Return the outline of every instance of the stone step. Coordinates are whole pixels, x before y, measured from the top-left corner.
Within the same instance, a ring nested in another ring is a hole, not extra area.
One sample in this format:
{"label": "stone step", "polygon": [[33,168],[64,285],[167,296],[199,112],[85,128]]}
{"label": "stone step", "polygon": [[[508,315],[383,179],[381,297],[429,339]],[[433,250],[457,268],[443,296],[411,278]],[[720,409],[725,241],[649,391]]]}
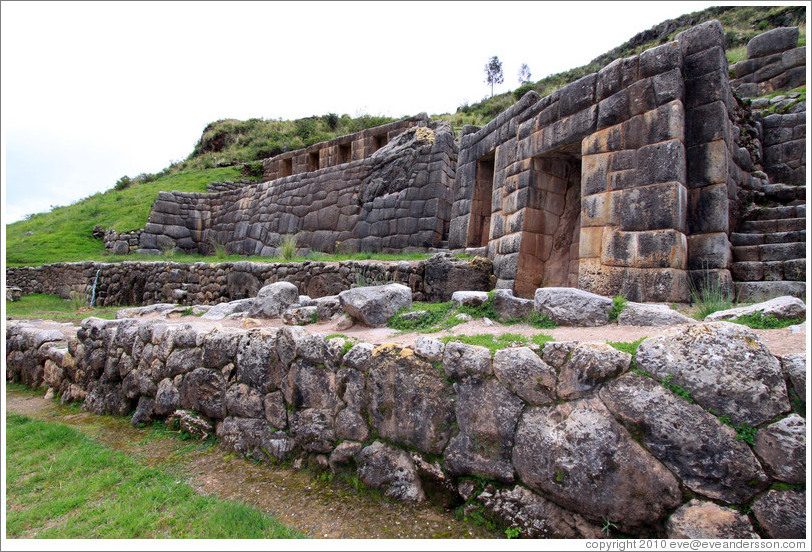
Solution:
{"label": "stone step", "polygon": [[804,230],[806,226],[806,222],[805,218],[790,218],[786,219],[754,220],[746,220],[741,223],[739,230],[740,233],[771,233],[797,231]]}
{"label": "stone step", "polygon": [[745,217],[746,220],[775,220],[780,219],[805,218],[805,204],[801,205],[789,206],[767,207],[759,208],[749,213]]}
{"label": "stone step", "polygon": [[758,195],[764,200],[786,205],[799,200],[804,202],[806,195],[805,186],[796,186],[777,183],[779,184],[769,184],[765,185]]}
{"label": "stone step", "polygon": [[799,298],[805,301],[806,295],[806,282],[784,281],[759,281],[755,282],[734,282],[734,291],[737,302],[760,302],[786,295],[791,295]]}
{"label": "stone step", "polygon": [[755,261],[735,262],[731,264],[731,273],[734,281],[805,281],[806,277],[806,259],[794,259],[786,261],[779,261],[759,262]]}
{"label": "stone step", "polygon": [[731,233],[730,239],[732,246],[742,246],[768,244],[799,242],[806,242],[806,230],[801,231],[779,232],[766,234],[762,233]]}
{"label": "stone step", "polygon": [[775,243],[758,245],[736,246],[732,247],[733,258],[735,262],[752,261],[784,261],[794,259],[805,259],[806,253],[806,242],[792,242],[790,243]]}

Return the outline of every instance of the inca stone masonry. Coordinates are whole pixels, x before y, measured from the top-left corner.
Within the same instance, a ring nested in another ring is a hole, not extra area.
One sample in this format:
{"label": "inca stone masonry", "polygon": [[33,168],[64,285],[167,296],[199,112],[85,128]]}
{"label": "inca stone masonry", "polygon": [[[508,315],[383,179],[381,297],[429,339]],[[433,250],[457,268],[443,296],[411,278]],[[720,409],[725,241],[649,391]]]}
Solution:
{"label": "inca stone masonry", "polygon": [[263,160],[264,183],[214,184],[208,193],[161,192],[138,239],[120,240],[119,249],[156,253],[174,247],[189,253],[211,253],[217,245],[234,254],[274,256],[281,236],[298,233],[300,246],[317,250],[391,252],[437,248],[470,249],[493,261],[496,286],[526,297],[542,286],[572,286],[611,297],[619,293],[635,301],[684,302],[690,298],[689,284],[718,283],[735,290],[739,300],[762,299],[778,295],[805,295],[805,187],[805,147],[805,102],[798,103],[789,113],[767,114],[754,111],[731,88],[730,73],[743,96],[803,84],[806,48],[797,48],[798,28],[782,28],[757,36],[747,48],[751,58],[729,68],[722,25],[713,20],[681,33],[673,41],[613,63],[543,98],[532,91],[482,128],[465,126],[458,141],[449,125],[421,115]]}

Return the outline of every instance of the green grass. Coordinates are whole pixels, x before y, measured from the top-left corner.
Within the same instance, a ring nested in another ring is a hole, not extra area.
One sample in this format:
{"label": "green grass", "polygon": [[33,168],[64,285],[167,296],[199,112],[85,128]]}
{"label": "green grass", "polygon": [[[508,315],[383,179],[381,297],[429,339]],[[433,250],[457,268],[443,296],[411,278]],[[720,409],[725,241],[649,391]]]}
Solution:
{"label": "green grass", "polygon": [[439,340],[444,343],[455,342],[460,342],[465,344],[481,346],[489,349],[492,355],[498,350],[514,346],[526,346],[533,343],[541,347],[546,343],[555,339],[547,334],[539,334],[529,337],[523,335],[508,333],[500,335],[485,334],[450,336],[443,337]]}
{"label": "green grass", "polygon": [[[217,169],[188,171],[174,174],[166,174],[151,182],[133,185],[123,190],[110,189],[103,193],[97,193],[72,205],[53,208],[50,212],[34,214],[27,219],[7,225],[7,262],[8,266],[35,265],[66,261],[100,260],[108,257],[102,240],[94,239],[91,234],[94,226],[99,225],[121,232],[143,228],[159,191],[205,192],[207,184],[213,181],[239,178],[239,169],[230,167]],[[130,256],[125,256],[122,260],[135,260]],[[34,232],[27,236],[26,232]]]}
{"label": "green grass", "polygon": [[12,414],[7,417],[7,537],[12,538],[222,538],[237,539],[260,538],[302,538],[302,534],[254,508],[237,502],[199,495],[175,473],[144,466],[125,454],[103,446],[75,429],[56,423],[38,421]]}
{"label": "green grass", "polygon": [[81,308],[76,308],[76,304],[70,300],[63,300],[59,296],[40,294],[24,295],[19,302],[6,302],[6,315],[15,318],[37,318],[76,322],[91,316],[106,319],[113,319],[118,310],[127,307],[119,306],[88,308],[86,303]]}
{"label": "green grass", "polygon": [[744,315],[730,320],[732,322],[744,325],[756,329],[776,329],[785,328],[789,326],[799,324],[804,321],[804,318],[797,318],[779,319],[772,315],[765,315],[760,311],[748,315]]}

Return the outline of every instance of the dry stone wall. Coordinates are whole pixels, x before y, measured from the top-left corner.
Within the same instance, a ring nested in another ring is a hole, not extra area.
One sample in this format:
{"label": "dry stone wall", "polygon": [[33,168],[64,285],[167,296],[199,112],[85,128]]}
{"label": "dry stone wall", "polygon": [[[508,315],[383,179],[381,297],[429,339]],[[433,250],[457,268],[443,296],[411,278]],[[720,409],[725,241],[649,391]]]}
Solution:
{"label": "dry stone wall", "polygon": [[[805,419],[792,412],[790,399],[804,401],[805,378],[797,379],[804,355],[775,358],[749,329],[725,322],[691,325],[642,342],[632,371],[632,356],[602,344],[552,341],[539,350],[516,346],[492,354],[483,347],[420,338],[415,350],[330,339],[295,326],[281,329],[225,329],[132,319],[104,320],[89,318],[70,339],[57,330],[44,331],[20,322],[7,325],[6,379],[45,389],[63,402],[76,401],[92,412],[130,417],[134,425],[165,419],[194,436],[218,435],[224,447],[266,463],[286,462],[357,474],[360,481],[398,500],[421,501],[431,494],[447,506],[464,505],[468,513],[477,509],[530,537],[595,538],[604,534],[682,538],[805,538],[805,491],[790,487],[804,482],[806,470]],[[756,435],[742,440],[732,426]]]}
{"label": "dry stone wall", "polygon": [[747,59],[729,66],[732,78],[731,85],[741,97],[755,97],[781,90],[787,90],[804,85],[806,81],[806,48],[802,46],[798,47],[799,31],[798,27],[781,27],[763,33],[753,38],[747,45]]}
{"label": "dry stone wall", "polygon": [[806,113],[805,109],[795,113],[766,115],[761,122],[763,130],[763,160],[764,170],[772,181],[800,185],[805,184],[806,174]]}
{"label": "dry stone wall", "polygon": [[283,235],[297,235],[299,246],[325,252],[344,251],[392,252],[413,249],[426,249],[440,245],[448,230],[450,183],[454,180],[457,153],[453,133],[446,123],[409,122],[424,124],[404,131],[367,158],[280,178],[253,186],[243,186],[215,193],[162,192],[153,207],[145,230],[141,235],[141,247],[144,252],[156,253],[163,249],[176,247],[186,252],[207,254],[219,243],[230,254],[274,256]]}

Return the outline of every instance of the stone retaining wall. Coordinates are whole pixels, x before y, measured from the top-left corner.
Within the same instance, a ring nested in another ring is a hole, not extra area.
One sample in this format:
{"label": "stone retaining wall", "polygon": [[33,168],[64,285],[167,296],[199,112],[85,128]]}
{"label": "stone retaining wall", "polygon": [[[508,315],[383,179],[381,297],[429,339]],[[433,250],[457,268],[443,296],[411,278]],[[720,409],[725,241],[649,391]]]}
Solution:
{"label": "stone retaining wall", "polygon": [[637,352],[634,371],[631,355],[597,343],[552,342],[539,349],[516,347],[491,353],[482,347],[419,338],[413,351],[392,345],[375,346],[309,334],[301,326],[278,329],[215,329],[135,319],[90,319],[67,341],[60,331],[43,331],[19,322],[7,325],[7,380],[45,388],[63,402],[76,401],[95,413],[128,416],[134,425],[169,418],[193,435],[217,435],[224,447],[265,463],[285,462],[356,474],[361,482],[401,501],[423,501],[428,495],[451,507],[464,504],[467,513],[478,510],[529,537],[584,538],[625,535],[682,538],[804,538],[806,492],[796,489],[806,478],[805,419],[792,412],[790,400],[805,398],[805,356],[774,357],[745,327],[721,322],[695,325],[643,341]]}
{"label": "stone retaining wall", "polygon": [[754,97],[780,90],[787,90],[801,86],[806,83],[806,50],[804,46],[798,47],[799,27],[781,27],[763,33],[753,38],[747,45],[748,59],[741,61],[730,66],[730,71],[733,78],[731,85],[741,97]]}
{"label": "stone retaining wall", "polygon": [[762,121],[763,135],[763,160],[764,170],[772,181],[793,184],[804,185],[806,177],[806,110],[796,113],[767,115]]}
{"label": "stone retaining wall", "polygon": [[172,302],[186,305],[219,303],[255,296],[262,286],[279,281],[288,281],[298,286],[301,294],[316,298],[336,294],[355,285],[369,285],[385,283],[400,283],[411,287],[415,301],[446,301],[456,289],[488,290],[492,266],[489,260],[456,261],[450,256],[437,255],[429,260],[392,263],[368,262],[364,261],[275,263],[240,262],[209,263],[143,262],[102,263],[94,262],[60,263],[35,267],[6,267],[7,285],[20,288],[23,295],[36,294],[58,295],[67,300],[72,292],[84,294],[90,299],[95,284],[96,305],[146,305],[165,302]]}
{"label": "stone retaining wall", "polygon": [[155,253],[175,247],[185,252],[207,254],[219,243],[230,254],[275,256],[283,235],[297,235],[299,246],[326,252],[399,252],[410,248],[423,250],[439,246],[447,233],[450,183],[454,180],[457,150],[449,124],[440,122],[405,130],[369,157],[256,184],[214,193],[161,192],[151,211],[148,222],[140,238],[142,252]]}

